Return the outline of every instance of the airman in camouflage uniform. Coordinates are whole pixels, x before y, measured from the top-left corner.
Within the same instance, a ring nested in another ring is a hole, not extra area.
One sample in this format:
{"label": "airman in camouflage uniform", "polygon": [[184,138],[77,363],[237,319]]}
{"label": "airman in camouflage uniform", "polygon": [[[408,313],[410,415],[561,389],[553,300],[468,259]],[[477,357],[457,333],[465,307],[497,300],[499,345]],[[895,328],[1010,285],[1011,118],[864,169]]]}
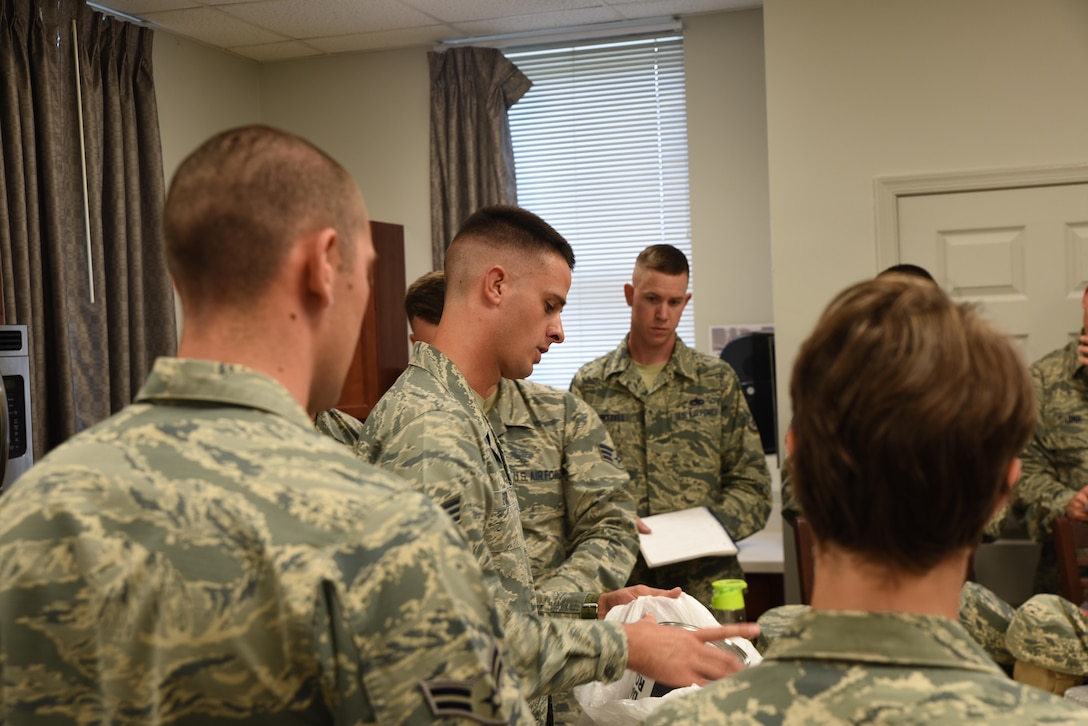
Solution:
{"label": "airman in camouflage uniform", "polygon": [[[536,589],[545,591],[602,592],[623,588],[634,564],[638,545],[633,501],[626,489],[627,473],[618,465],[610,437],[594,412],[573,394],[524,380],[502,379],[493,394],[485,400],[484,407],[508,463],[521,512],[520,517]],[[445,292],[444,273],[440,271],[425,274],[410,285],[404,298],[413,341],[432,342],[441,319]],[[552,717],[555,724],[578,724],[581,709],[572,693],[552,695]]]}
{"label": "airman in camouflage uniform", "polygon": [[[632,330],[616,350],[583,366],[572,380],[571,389],[597,412],[611,436],[629,474],[638,514],[643,517],[705,505],[714,513],[734,540],[740,540],[764,528],[772,506],[770,479],[760,438],[735,372],[728,363],[689,348],[674,333],[687,298],[688,265],[682,252],[668,245],[654,245],[640,255],[632,282],[624,288],[632,310]],[[682,586],[686,592],[709,606],[713,580],[744,577],[736,557],[706,558],[650,569],[640,557],[630,580],[660,587]],[[660,351],[663,366],[654,380],[647,383],[639,369],[641,349]]]}
{"label": "airman in camouflage uniform", "polygon": [[501,627],[478,566],[456,529],[436,506],[393,475],[365,465],[312,428],[310,416],[334,403],[356,342],[341,331],[359,328],[370,292],[367,280],[374,258],[363,201],[349,175],[330,158],[300,138],[259,125],[220,133],[187,158],[174,177],[165,206],[166,251],[185,314],[178,358],[160,358],[134,404],[55,449],[0,498],[0,720],[7,724],[215,724],[527,723],[532,717],[513,670],[503,661]]}
{"label": "airman in camouflage uniform", "polygon": [[[1088,337],[1082,332],[1080,338],[1045,356],[1031,365],[1030,370],[1038,404],[1038,419],[1034,435],[1022,455],[1023,469],[1021,478],[1014,489],[1014,511],[1021,515],[1032,538],[1041,544],[1041,554],[1035,581],[1035,592],[1053,593],[1058,591],[1057,567],[1051,534],[1051,524],[1055,516],[1064,515],[1084,521],[1088,520],[1088,377],[1085,363]],[[1088,308],[1088,289],[1082,303]]]}
{"label": "airman in camouflage uniform", "polygon": [[[513,207],[491,207],[477,211],[464,224],[446,252],[446,304],[432,344],[416,342],[407,369],[367,417],[359,454],[366,460],[406,476],[456,520],[482,567],[504,621],[511,656],[541,721],[547,706],[542,696],[595,680],[607,682],[617,679],[627,667],[666,683],[705,683],[737,669],[740,663],[704,643],[741,633],[754,638],[754,628],[708,628],[694,633],[647,622],[623,624],[595,620],[612,607],[642,594],[663,594],[645,587],[609,592],[536,591],[522,531],[519,506],[503,451],[482,408],[483,398],[505,378],[525,378],[551,344],[563,340],[560,315],[570,283],[574,252],[557,232],[533,214]],[[576,614],[594,621],[541,616]]]}
{"label": "airman in camouflage uniform", "polygon": [[1030,380],[1014,346],[970,307],[958,305],[933,286],[906,278],[888,276],[850,286],[831,302],[797,355],[791,380],[794,419],[787,442],[796,475],[806,485],[799,493],[817,545],[812,605],[769,644],[760,665],[662,706],[645,723],[754,724],[820,723],[1003,724],[1088,722],[1084,708],[1007,677],[958,623],[962,590],[955,583],[988,519],[1000,508],[1019,472],[1017,456],[1032,433],[1034,404]]}
{"label": "airman in camouflage uniform", "polygon": [[260,724],[427,722],[467,710],[500,723],[531,718],[510,668],[504,669],[499,646],[499,624],[472,556],[437,507],[392,475],[360,464],[349,452],[311,430],[307,414],[280,384],[249,369],[206,361],[160,359],[132,407],[54,450],[0,498],[0,594],[5,724],[35,724],[48,713],[58,723],[148,724],[250,719]]}

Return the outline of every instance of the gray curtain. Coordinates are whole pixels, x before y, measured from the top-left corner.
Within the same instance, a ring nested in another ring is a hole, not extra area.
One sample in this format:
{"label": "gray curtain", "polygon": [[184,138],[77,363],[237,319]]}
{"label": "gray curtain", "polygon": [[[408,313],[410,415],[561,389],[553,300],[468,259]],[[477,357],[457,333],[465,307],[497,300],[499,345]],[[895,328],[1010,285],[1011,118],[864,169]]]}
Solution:
{"label": "gray curtain", "polygon": [[164,184],[151,62],[152,31],[112,19],[88,8],[83,0],[58,0],[40,4],[26,0],[0,0],[0,126],[3,130],[0,154],[0,255],[5,323],[27,324],[31,347],[35,458],[78,431],[100,421],[130,402],[156,356],[173,352],[176,342],[172,295],[164,261],[161,231]]}
{"label": "gray curtain", "polygon": [[507,110],[529,90],[532,82],[497,49],[467,47],[429,53],[431,92],[431,189],[433,269],[442,269],[445,249],[464,219],[480,207],[497,204],[517,204],[513,151]]}

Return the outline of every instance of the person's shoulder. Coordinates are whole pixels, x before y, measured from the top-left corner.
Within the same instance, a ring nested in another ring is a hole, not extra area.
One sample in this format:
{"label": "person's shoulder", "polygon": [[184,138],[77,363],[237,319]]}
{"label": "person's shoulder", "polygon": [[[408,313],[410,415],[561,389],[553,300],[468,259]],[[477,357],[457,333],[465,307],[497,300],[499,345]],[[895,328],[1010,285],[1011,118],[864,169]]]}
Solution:
{"label": "person's shoulder", "polygon": [[574,408],[587,405],[577,396],[569,391],[524,379],[520,379],[511,382],[520,392],[523,397],[533,406],[542,406],[550,408]]}
{"label": "person's shoulder", "polygon": [[620,345],[604,354],[585,363],[579,368],[575,375],[575,380],[599,379],[603,377],[607,369],[613,366],[622,354],[625,346],[623,342]]}
{"label": "person's shoulder", "polygon": [[1028,368],[1035,377],[1050,378],[1061,376],[1064,371],[1071,367],[1075,367],[1076,357],[1076,339],[1066,344],[1049,352],[1033,362]]}

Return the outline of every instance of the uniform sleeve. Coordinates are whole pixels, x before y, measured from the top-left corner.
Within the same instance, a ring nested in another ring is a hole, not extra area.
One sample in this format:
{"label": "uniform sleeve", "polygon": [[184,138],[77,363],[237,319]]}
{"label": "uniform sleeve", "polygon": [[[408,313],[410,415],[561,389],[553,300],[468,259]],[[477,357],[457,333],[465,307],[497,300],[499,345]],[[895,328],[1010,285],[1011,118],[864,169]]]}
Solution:
{"label": "uniform sleeve", "polygon": [[1039,369],[1032,367],[1030,371],[1037,401],[1037,416],[1035,432],[1022,455],[1022,474],[1013,491],[1016,511],[1022,512],[1027,529],[1034,540],[1043,541],[1049,537],[1051,523],[1054,517],[1065,512],[1069,503],[1076,493],[1076,489],[1063,482],[1057,459],[1055,440],[1056,433],[1046,415],[1045,404],[1047,392],[1045,376]]}
{"label": "uniform sleeve", "polygon": [[739,540],[757,532],[765,526],[772,507],[770,478],[759,434],[735,376],[731,377],[722,398],[721,419],[721,501],[711,508],[735,540]]}
{"label": "uniform sleeve", "polygon": [[566,419],[563,460],[569,554],[565,562],[546,580],[537,583],[538,590],[560,590],[588,592],[606,592],[624,587],[636,560],[638,545],[634,503],[627,489],[629,477],[619,464],[612,441],[595,412],[579,398],[567,397],[574,409]]}
{"label": "uniform sleeve", "polygon": [[516,671],[504,662],[501,625],[477,564],[452,524],[428,502],[409,494],[385,502],[375,519],[385,525],[371,530],[356,547],[342,547],[334,557],[340,576],[318,593],[314,642],[323,666],[323,683],[337,724],[357,723],[360,719],[382,723],[533,723],[533,716],[522,693]]}

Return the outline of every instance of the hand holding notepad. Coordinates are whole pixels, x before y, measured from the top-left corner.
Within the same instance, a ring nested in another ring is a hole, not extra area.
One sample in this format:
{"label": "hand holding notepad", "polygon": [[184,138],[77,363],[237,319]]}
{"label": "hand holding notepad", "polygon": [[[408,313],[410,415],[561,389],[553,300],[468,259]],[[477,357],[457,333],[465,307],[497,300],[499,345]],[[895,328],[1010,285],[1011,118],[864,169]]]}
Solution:
{"label": "hand holding notepad", "polygon": [[651,530],[650,534],[639,534],[640,548],[647,565],[651,568],[702,557],[736,555],[739,550],[723,526],[707,507],[701,506],[683,510],[644,517],[643,521]]}

